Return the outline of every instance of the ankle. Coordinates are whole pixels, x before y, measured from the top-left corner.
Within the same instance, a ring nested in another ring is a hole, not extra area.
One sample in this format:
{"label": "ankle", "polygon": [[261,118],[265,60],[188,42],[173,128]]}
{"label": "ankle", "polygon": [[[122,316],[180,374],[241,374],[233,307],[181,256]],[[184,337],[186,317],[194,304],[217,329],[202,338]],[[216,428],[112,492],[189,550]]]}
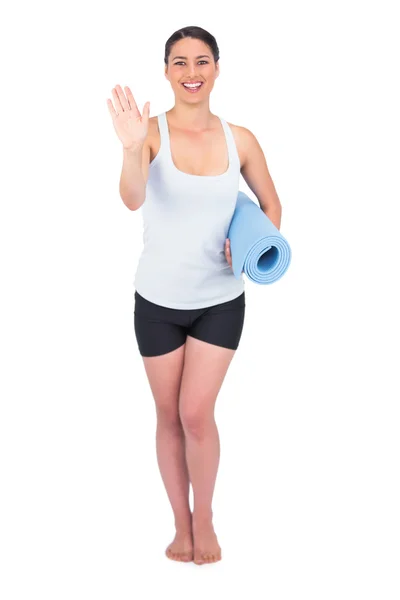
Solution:
{"label": "ankle", "polygon": [[193,526],[201,526],[205,525],[212,524],[213,516],[213,512],[209,509],[205,510],[203,509],[193,510],[193,516],[192,518]]}
{"label": "ankle", "polygon": [[191,532],[192,528],[192,517],[190,512],[188,515],[184,515],[176,516],[175,519],[175,527],[176,531],[180,533]]}

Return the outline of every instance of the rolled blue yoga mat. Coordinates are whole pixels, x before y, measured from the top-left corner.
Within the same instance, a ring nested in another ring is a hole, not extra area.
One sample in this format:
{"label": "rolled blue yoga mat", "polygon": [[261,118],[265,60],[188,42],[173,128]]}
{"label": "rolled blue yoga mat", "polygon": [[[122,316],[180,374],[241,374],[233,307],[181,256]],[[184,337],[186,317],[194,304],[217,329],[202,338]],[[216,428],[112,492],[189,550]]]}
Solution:
{"label": "rolled blue yoga mat", "polygon": [[230,240],[232,263],[232,267],[235,277],[239,279],[243,270],[249,279],[258,284],[271,284],[281,278],[288,268],[291,260],[291,250],[287,241],[259,206],[254,202],[243,192],[239,191],[235,210],[229,228],[227,236]]}

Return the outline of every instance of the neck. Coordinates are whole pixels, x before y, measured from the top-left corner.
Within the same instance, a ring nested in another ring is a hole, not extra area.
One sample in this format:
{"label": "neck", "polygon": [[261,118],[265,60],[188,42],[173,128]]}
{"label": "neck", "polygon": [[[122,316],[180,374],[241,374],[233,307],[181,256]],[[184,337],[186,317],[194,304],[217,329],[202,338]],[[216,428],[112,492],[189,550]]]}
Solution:
{"label": "neck", "polygon": [[180,101],[176,101],[174,107],[167,112],[168,121],[173,125],[181,129],[187,129],[193,131],[201,131],[211,127],[215,116],[210,112],[208,99],[202,103],[191,104]]}

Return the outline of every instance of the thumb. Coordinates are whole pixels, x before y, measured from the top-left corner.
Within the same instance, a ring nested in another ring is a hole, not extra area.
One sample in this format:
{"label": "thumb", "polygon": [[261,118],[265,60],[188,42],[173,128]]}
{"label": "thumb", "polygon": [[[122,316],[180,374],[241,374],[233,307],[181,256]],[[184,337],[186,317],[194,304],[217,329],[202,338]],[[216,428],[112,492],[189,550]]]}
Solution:
{"label": "thumb", "polygon": [[143,117],[146,123],[147,121],[148,123],[150,108],[150,103],[149,101],[145,103],[143,110]]}

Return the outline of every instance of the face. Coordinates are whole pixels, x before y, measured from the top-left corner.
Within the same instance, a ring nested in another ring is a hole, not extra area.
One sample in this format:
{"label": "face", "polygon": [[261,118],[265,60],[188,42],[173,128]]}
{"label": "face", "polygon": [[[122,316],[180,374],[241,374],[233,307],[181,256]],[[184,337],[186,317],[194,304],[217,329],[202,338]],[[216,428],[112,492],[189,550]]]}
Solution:
{"label": "face", "polygon": [[[215,63],[210,47],[200,40],[192,38],[185,38],[173,44],[168,60],[168,65],[165,66],[165,76],[170,82],[175,95],[187,102],[195,102],[205,98],[210,93],[213,88],[215,80],[219,74],[219,64]],[[197,87],[192,91],[184,87],[183,83],[188,82],[201,82],[201,85]]]}

